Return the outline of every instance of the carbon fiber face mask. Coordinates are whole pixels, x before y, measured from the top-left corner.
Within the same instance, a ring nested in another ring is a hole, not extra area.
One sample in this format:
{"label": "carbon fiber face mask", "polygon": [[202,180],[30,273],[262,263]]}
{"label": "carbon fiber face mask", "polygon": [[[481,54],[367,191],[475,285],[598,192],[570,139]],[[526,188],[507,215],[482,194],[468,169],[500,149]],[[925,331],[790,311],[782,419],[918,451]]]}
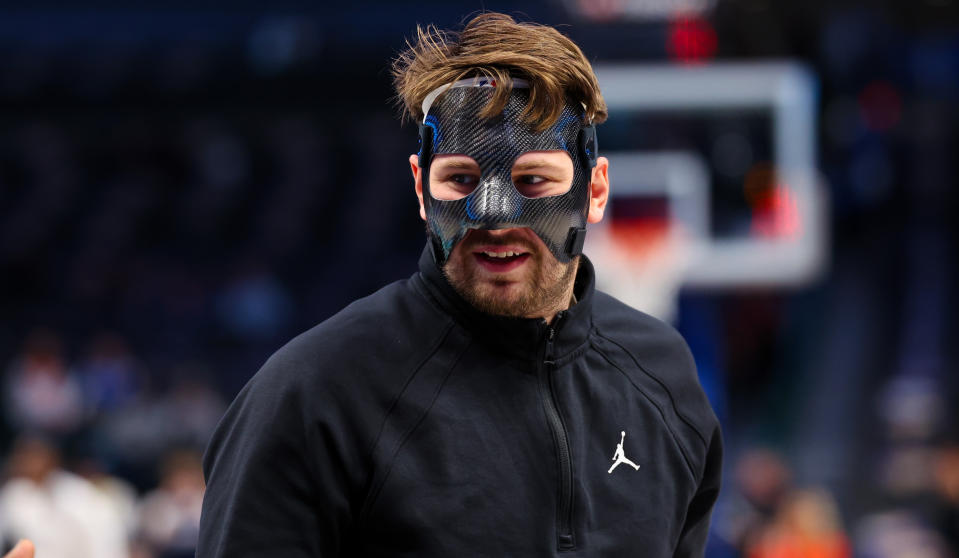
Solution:
{"label": "carbon fiber face mask", "polygon": [[[440,90],[436,102],[429,96],[424,104],[424,121],[420,126],[420,144],[419,163],[422,170],[425,209],[433,256],[438,265],[444,264],[455,246],[471,229],[498,229],[528,227],[541,239],[558,261],[566,263],[582,252],[589,200],[591,170],[596,164],[595,128],[583,122],[582,112],[566,104],[558,121],[539,134],[520,119],[528,98],[528,91],[521,80],[514,80],[514,86],[503,113],[493,119],[482,119],[477,115],[490,99],[494,90],[481,78],[468,81],[477,85],[465,86],[459,81],[447,90]],[[524,197],[513,184],[512,167],[517,158],[529,151],[561,150],[569,153],[575,172],[569,190],[562,194],[536,198]],[[471,157],[479,166],[481,174],[476,188],[462,199],[439,200],[430,194],[429,173],[432,156],[441,154],[459,154]]]}

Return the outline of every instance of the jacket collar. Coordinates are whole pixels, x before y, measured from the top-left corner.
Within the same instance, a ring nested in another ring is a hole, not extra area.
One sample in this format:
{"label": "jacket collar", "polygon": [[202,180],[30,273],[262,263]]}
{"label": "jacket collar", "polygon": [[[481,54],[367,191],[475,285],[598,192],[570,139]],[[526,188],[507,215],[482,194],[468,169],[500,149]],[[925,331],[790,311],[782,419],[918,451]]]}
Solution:
{"label": "jacket collar", "polygon": [[[471,305],[456,292],[434,261],[428,245],[419,259],[420,274],[428,291],[443,309],[465,328],[469,330],[483,343],[502,351],[504,355],[523,360],[542,360],[550,326],[541,318],[517,318],[493,315],[482,312]],[[552,325],[554,332],[552,360],[559,360],[579,348],[586,342],[591,326],[591,313],[595,281],[593,265],[585,256],[581,256],[574,288],[574,292],[577,303],[557,316]]]}

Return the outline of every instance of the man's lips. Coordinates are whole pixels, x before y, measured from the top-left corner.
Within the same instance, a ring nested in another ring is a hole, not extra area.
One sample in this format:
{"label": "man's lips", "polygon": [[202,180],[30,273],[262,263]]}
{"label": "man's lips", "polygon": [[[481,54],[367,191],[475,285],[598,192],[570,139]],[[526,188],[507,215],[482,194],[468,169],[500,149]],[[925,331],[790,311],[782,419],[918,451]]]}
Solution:
{"label": "man's lips", "polygon": [[518,246],[512,245],[482,245],[471,248],[470,251],[476,261],[482,268],[494,273],[504,273],[520,267],[529,259],[530,255],[529,251]]}
{"label": "man's lips", "polygon": [[476,245],[470,248],[470,252],[477,254],[485,254],[491,257],[506,257],[518,255],[529,254],[530,250],[517,245],[509,245],[489,244],[487,245]]}

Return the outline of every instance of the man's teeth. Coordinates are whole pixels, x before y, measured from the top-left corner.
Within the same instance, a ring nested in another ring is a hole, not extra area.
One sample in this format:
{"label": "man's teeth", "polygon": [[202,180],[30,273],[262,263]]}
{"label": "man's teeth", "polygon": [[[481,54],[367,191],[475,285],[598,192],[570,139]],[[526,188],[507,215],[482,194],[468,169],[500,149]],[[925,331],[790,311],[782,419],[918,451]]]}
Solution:
{"label": "man's teeth", "polygon": [[483,252],[486,256],[494,258],[504,258],[521,255],[521,253],[519,252],[508,251],[504,252],[497,252],[485,251]]}

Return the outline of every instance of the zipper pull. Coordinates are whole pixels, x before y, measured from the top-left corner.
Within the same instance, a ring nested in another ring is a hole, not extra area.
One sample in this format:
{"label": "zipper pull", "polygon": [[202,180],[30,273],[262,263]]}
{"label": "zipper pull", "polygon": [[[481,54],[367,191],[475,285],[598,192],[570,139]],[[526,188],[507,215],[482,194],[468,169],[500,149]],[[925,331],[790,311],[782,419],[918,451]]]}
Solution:
{"label": "zipper pull", "polygon": [[552,359],[553,353],[553,345],[555,337],[555,329],[550,325],[547,330],[546,349],[544,363],[548,365],[552,365],[553,363]]}

